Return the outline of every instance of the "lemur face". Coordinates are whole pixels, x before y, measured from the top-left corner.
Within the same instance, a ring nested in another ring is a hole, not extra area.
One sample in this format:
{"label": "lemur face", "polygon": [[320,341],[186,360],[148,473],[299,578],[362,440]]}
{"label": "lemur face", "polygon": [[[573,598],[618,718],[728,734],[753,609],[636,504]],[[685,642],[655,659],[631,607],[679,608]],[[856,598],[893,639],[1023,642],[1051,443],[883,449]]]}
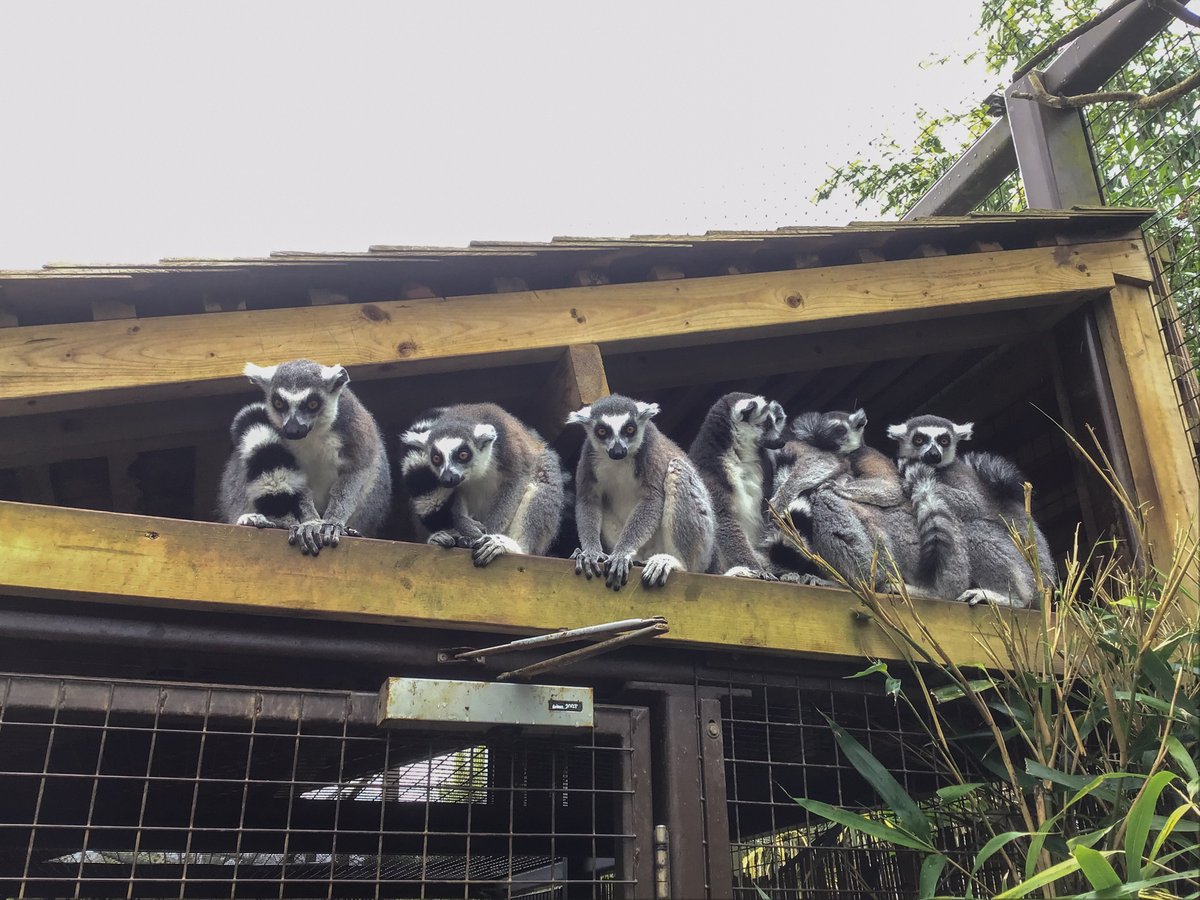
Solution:
{"label": "lemur face", "polygon": [[409,431],[402,436],[402,441],[407,445],[424,448],[428,465],[442,487],[454,488],[490,469],[492,453],[498,433],[492,424],[450,421],[434,423],[431,429],[426,431]]}
{"label": "lemur face", "polygon": [[901,460],[919,461],[936,468],[942,468],[954,462],[957,456],[957,444],[961,441],[970,439],[973,432],[973,423],[957,424],[947,419],[935,416],[919,416],[899,425],[888,426],[888,436],[899,443],[896,456]]}
{"label": "lemur face", "polygon": [[759,446],[769,449],[780,449],[785,442],[786,413],[778,402],[766,400],[763,396],[743,396],[731,405],[731,417],[736,428],[751,430]]}
{"label": "lemur face", "polygon": [[605,452],[611,460],[621,460],[637,452],[644,438],[646,424],[660,411],[657,404],[640,402],[618,395],[611,395],[568,415],[566,424],[582,424],[587,430],[588,438],[596,449]]}
{"label": "lemur face", "polygon": [[350,379],[346,369],[341,366],[323,366],[308,360],[294,360],[273,366],[261,367],[249,362],[244,368],[244,374],[263,390],[271,422],[286,439],[293,440],[304,439],[314,429],[319,432],[328,429],[336,418],[340,393]]}
{"label": "lemur face", "polygon": [[793,432],[797,438],[824,450],[842,455],[850,454],[862,446],[867,417],[864,410],[858,409],[851,413],[836,411],[821,413],[810,412],[797,416],[793,423]]}

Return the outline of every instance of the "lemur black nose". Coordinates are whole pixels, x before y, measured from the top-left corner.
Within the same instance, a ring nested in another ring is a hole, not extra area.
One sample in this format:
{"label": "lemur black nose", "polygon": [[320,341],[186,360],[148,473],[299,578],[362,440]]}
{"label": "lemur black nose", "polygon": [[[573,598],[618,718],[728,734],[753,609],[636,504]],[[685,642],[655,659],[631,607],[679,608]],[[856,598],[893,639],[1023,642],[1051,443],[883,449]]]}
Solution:
{"label": "lemur black nose", "polygon": [[942,453],[939,449],[930,447],[930,449],[926,450],[922,457],[922,461],[931,465],[935,465],[941,462],[942,458]]}
{"label": "lemur black nose", "polygon": [[284,423],[283,430],[284,438],[295,440],[304,438],[310,432],[310,426],[301,423],[293,419],[289,419]]}
{"label": "lemur black nose", "polygon": [[619,460],[625,458],[627,455],[627,448],[620,446],[613,446],[608,449],[608,454],[612,460]]}
{"label": "lemur black nose", "polygon": [[450,471],[446,471],[441,474],[439,480],[441,485],[445,487],[454,487],[461,483],[463,479],[463,474]]}

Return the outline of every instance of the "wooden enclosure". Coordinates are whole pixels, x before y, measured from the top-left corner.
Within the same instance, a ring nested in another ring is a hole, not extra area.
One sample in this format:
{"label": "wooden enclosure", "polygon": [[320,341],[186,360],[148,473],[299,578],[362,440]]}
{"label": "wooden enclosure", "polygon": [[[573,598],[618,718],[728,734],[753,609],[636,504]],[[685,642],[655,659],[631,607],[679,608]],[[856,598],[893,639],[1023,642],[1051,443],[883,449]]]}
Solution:
{"label": "wooden enclosure", "polygon": [[[381,422],[394,461],[398,433],[430,405],[492,399],[541,430],[573,467],[582,435],[562,425],[566,413],[613,390],[660,404],[659,427],[686,447],[712,401],[732,389],[764,394],[798,411],[866,407],[869,442],[886,449],[885,426],[924,411],[975,423],[977,446],[1014,457],[1034,485],[1033,506],[1060,561],[1076,537],[1131,536],[1120,507],[1064,436],[1094,429],[1118,479],[1146,509],[1151,540],[1162,553],[1197,519],[1197,479],[1151,303],[1152,273],[1138,228],[1145,211],[1110,209],[741,233],[474,244],[464,249],[380,246],[359,254],[284,253],[253,260],[187,260],[0,273],[0,834],[0,894],[7,896],[287,896],[652,897],[660,873],[675,897],[728,896],[891,897],[917,896],[917,862],[896,849],[817,845],[794,795],[861,809],[876,802],[871,788],[837,752],[825,715],[854,730],[915,797],[929,795],[945,775],[924,761],[925,731],[875,683],[848,677],[870,659],[906,658],[847,591],[678,573],[664,589],[611,592],[575,576],[568,559],[508,557],[476,570],[465,553],[412,543],[401,489],[387,540],[348,539],[312,560],[286,544],[286,535],[210,522],[232,414],[255,394],[241,367],[303,357],[349,367],[356,393]],[[555,629],[664,615],[670,633],[585,660],[549,678],[596,692],[597,726],[583,739],[481,731],[467,735],[377,727],[374,693],[386,676],[485,681],[540,658],[527,652],[457,664],[452,651]],[[986,663],[998,649],[993,610],[926,601],[917,609],[952,662]],[[651,835],[660,822],[668,827],[670,874],[653,871]],[[1042,611],[1005,612],[1013,628],[1037,630]]]}
{"label": "wooden enclosure", "polygon": [[[672,641],[691,646],[756,648],[817,656],[889,656],[889,647],[853,616],[841,592],[686,575],[660,595],[637,591],[613,596],[573,577],[568,563],[508,559],[482,573],[427,547],[353,540],[313,561],[287,550],[282,535],[168,520],[210,518],[232,413],[254,393],[239,372],[247,360],[265,364],[302,356],[349,367],[358,393],[392,441],[419,410],[441,403],[494,399],[542,430],[573,465],[581,437],[562,428],[565,413],[611,390],[660,403],[662,430],[686,447],[712,400],[730,389],[763,393],[790,410],[866,407],[871,441],[885,448],[884,426],[925,410],[976,423],[977,445],[1016,458],[1035,487],[1035,510],[1061,558],[1081,522],[1089,540],[1121,524],[1112,502],[1071,451],[1056,422],[1079,437],[1094,426],[1129,489],[1148,507],[1151,534],[1162,548],[1196,517],[1196,479],[1150,305],[1151,272],[1137,228],[1142,211],[1105,209],[747,233],[595,239],[559,238],[548,244],[474,243],[469,248],[377,247],[360,254],[282,253],[250,260],[169,260],[146,266],[51,265],[42,271],[0,274],[0,499],[0,592],[14,596],[227,609],[520,632],[646,614],[669,615]],[[934,603],[928,609],[962,659],[976,659],[978,611]],[[390,536],[411,538],[402,511]],[[501,608],[485,599],[498,589],[508,598]]]}

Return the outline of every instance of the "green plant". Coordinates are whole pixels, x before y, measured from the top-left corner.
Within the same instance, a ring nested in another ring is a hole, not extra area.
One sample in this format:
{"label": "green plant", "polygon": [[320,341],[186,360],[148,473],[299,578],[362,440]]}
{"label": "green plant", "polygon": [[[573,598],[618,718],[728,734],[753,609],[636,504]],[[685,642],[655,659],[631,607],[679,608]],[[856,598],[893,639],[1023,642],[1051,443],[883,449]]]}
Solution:
{"label": "green plant", "polygon": [[[1140,563],[1125,562],[1110,541],[1082,555],[1076,545],[1052,605],[1048,596],[1034,629],[1020,627],[1012,611],[992,607],[988,625],[995,642],[980,640],[981,664],[969,668],[954,663],[922,620],[921,609],[902,588],[898,595],[878,595],[864,583],[846,583],[910,664],[902,677],[880,661],[851,677],[883,677],[887,692],[909,707],[928,733],[932,750],[951,784],[931,797],[913,798],[853,736],[831,722],[840,750],[879,795],[884,810],[868,816],[802,798],[793,798],[811,813],[842,827],[922,853],[921,896],[934,897],[939,884],[961,885],[966,897],[987,896],[986,867],[999,870],[1006,888],[996,896],[1200,897],[1200,673],[1200,606],[1194,591],[1200,551],[1190,534],[1181,534],[1169,560],[1158,561],[1142,530],[1139,539],[1148,552]],[[938,832],[965,812],[986,837],[969,864],[939,850]],[[1139,530],[1144,512],[1110,481]],[[1014,531],[1013,541],[1030,555],[1032,543]],[[801,550],[804,544],[783,520],[781,526]]]}

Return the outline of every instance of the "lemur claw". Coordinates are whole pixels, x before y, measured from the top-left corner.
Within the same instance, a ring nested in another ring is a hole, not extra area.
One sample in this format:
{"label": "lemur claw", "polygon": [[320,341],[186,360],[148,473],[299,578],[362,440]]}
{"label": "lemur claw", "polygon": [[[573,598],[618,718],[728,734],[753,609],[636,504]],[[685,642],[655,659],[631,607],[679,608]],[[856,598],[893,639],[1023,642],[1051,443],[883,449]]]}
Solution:
{"label": "lemur claw", "polygon": [[445,549],[451,549],[457,546],[460,538],[456,533],[448,530],[445,530],[432,533],[427,540],[428,544],[442,547]]}
{"label": "lemur claw", "polygon": [[343,523],[318,519],[314,519],[291,526],[289,530],[289,544],[294,546],[298,544],[303,555],[317,556],[322,548],[326,546],[337,547],[341,536],[348,531]]}
{"label": "lemur claw", "polygon": [[581,548],[577,548],[572,554],[571,559],[575,560],[575,575],[584,575],[589,582],[593,577],[599,578],[603,577],[609,556],[602,552],[592,554],[588,553]]}
{"label": "lemur claw", "polygon": [[606,586],[617,592],[627,583],[633,560],[632,554],[624,554],[619,556],[610,556],[607,561],[606,568]]}

